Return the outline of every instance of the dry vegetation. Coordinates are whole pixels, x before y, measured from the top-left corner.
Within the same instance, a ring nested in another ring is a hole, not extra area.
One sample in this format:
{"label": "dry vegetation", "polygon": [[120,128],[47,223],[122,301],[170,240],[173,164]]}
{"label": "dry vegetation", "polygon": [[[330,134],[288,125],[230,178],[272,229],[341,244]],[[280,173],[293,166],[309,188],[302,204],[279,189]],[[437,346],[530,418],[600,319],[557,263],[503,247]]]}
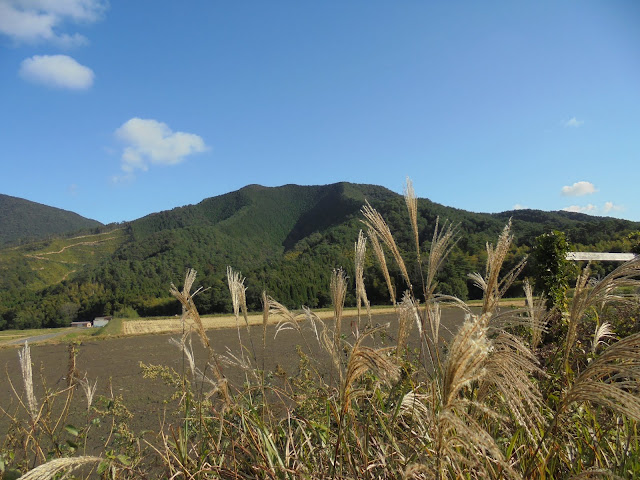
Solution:
{"label": "dry vegetation", "polygon": [[[349,283],[342,269],[333,272],[330,290],[335,308],[325,320],[307,308],[293,313],[265,293],[262,316],[247,315],[244,279],[230,268],[227,273],[234,310],[232,317],[210,319],[218,326],[227,321],[237,328],[241,351],[215,351],[205,333],[207,325],[196,308],[198,291],[191,291],[196,272],[188,272],[181,290],[173,285],[170,290],[183,307],[182,317],[166,328],[179,326],[181,334],[174,342],[185,366],[178,372],[162,366],[145,366],[145,375],[161,378],[173,386],[180,419],[160,427],[156,435],[139,436],[127,429],[126,410],[116,397],[106,399],[106,407],[94,404],[91,381],[75,376],[75,357],[71,348],[68,386],[60,391],[47,390],[40,400],[34,395],[28,345],[21,352],[24,386],[16,396],[21,399],[24,417],[16,416],[2,452],[2,469],[31,470],[28,478],[49,478],[68,467],[82,466],[79,472],[113,478],[426,478],[536,478],[634,478],[640,475],[640,446],[636,424],[640,418],[640,333],[617,339],[615,329],[633,320],[627,312],[638,312],[640,259],[624,264],[599,282],[589,278],[588,265],[581,275],[567,311],[547,311],[528,286],[526,309],[499,311],[498,302],[522,268],[523,262],[507,273],[501,269],[513,238],[508,224],[495,245],[488,245],[486,271],[471,276],[484,293],[481,311],[474,315],[466,304],[454,298],[435,295],[435,275],[457,238],[455,225],[436,226],[427,254],[418,240],[414,191],[409,182],[405,194],[416,251],[407,256],[400,252],[384,219],[369,204],[362,208],[367,236],[361,235],[355,244],[356,272],[355,284],[359,315],[350,320],[350,329],[341,331],[344,299]],[[255,345],[246,331],[277,320],[278,332],[291,328],[300,334],[300,372],[293,377],[267,372],[257,362],[256,350],[269,348],[269,340],[263,332],[262,343]],[[361,275],[368,240],[372,246],[398,318],[398,331],[371,326],[368,302]],[[97,415],[113,419],[112,432],[99,456],[86,457],[82,446]],[[74,443],[57,444],[75,391],[86,401],[87,426],[73,429]],[[440,327],[441,307],[445,304],[457,306],[466,321],[446,345]],[[318,363],[306,353],[311,342],[321,345],[329,361],[330,375],[321,375]],[[245,371],[244,385],[231,385],[224,372],[231,367]],[[392,285],[386,263],[396,262],[406,285]],[[205,346],[206,358],[196,358],[191,344],[193,336]],[[411,285],[411,269],[418,269],[421,285]],[[408,348],[407,338],[419,337],[419,349]],[[382,337],[395,339],[392,347],[379,346]],[[64,406],[60,411],[49,407],[57,397]],[[614,309],[623,304],[632,309]]]}

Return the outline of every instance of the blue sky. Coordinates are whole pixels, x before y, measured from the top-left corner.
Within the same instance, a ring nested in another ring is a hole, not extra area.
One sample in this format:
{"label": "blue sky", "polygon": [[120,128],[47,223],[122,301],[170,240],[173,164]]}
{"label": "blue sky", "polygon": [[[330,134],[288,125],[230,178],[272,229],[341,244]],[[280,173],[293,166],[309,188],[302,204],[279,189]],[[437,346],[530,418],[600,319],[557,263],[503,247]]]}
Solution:
{"label": "blue sky", "polygon": [[197,202],[247,185],[326,184],[340,181],[379,184],[401,193],[406,175],[412,178],[417,195],[446,205],[473,211],[498,212],[522,207],[549,210],[567,209],[640,221],[640,1],[437,2],[417,1],[202,1],[0,0],[0,140],[2,164],[0,192],[72,211],[104,223],[129,220],[157,211]]}

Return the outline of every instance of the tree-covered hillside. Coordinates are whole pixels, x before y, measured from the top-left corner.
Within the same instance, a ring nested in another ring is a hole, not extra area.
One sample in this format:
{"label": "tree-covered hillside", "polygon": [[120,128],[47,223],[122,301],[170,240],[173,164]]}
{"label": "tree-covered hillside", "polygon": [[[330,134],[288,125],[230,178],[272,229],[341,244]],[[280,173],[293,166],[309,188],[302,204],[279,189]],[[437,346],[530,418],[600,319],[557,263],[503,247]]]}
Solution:
{"label": "tree-covered hillside", "polygon": [[[93,256],[90,245],[77,245],[70,250],[80,256],[58,262],[55,275],[53,261],[33,263],[34,251],[42,251],[42,244],[25,245],[18,251],[0,250],[0,267],[5,275],[0,285],[0,329],[66,325],[71,317],[89,319],[96,315],[173,315],[180,309],[168,292],[169,284],[181,282],[187,267],[198,270],[198,283],[206,289],[196,297],[201,314],[230,311],[230,300],[225,278],[227,264],[246,275],[247,297],[250,308],[259,308],[262,290],[289,306],[327,307],[329,276],[333,268],[343,267],[353,279],[353,247],[359,231],[363,227],[360,209],[366,200],[382,213],[394,233],[401,251],[413,252],[413,242],[403,196],[379,186],[340,183],[326,186],[305,186],[289,185],[273,188],[254,185],[192,205],[150,215],[105,232],[104,243],[96,243]],[[465,275],[484,268],[486,242],[495,240],[509,218],[513,217],[514,248],[507,260],[507,265],[514,265],[530,251],[536,236],[554,229],[566,231],[570,241],[581,243],[580,249],[630,250],[631,245],[626,236],[640,229],[640,224],[621,220],[565,213],[525,210],[495,214],[480,214],[446,207],[422,198],[418,206],[418,223],[425,260],[437,218],[458,225],[460,239],[439,276],[439,291],[466,299],[481,294]],[[373,303],[386,303],[389,299],[386,284],[370,254],[365,273],[368,294]],[[406,255],[411,275],[419,275],[414,253]],[[401,287],[399,271],[391,264],[391,273],[397,285]],[[61,269],[64,261],[74,262],[74,268]]]}
{"label": "tree-covered hillside", "polygon": [[47,237],[53,235],[58,235],[101,226],[100,222],[85,218],[75,213],[29,201],[21,198],[0,194],[0,246],[15,242],[23,242]]}

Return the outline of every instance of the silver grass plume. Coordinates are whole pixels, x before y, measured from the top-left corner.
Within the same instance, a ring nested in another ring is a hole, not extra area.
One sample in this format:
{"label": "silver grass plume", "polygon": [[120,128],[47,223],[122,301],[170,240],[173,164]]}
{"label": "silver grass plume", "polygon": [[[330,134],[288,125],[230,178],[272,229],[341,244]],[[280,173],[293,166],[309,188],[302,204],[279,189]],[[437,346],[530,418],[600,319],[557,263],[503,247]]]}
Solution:
{"label": "silver grass plume", "polygon": [[39,466],[19,478],[22,480],[47,480],[51,479],[58,474],[68,469],[68,473],[74,469],[87,464],[100,462],[104,460],[103,458],[91,456],[81,456],[79,457],[68,457],[51,460]]}
{"label": "silver grass plume", "polygon": [[303,319],[300,314],[296,314],[292,312],[286,307],[271,297],[267,297],[269,311],[269,315],[274,315],[282,318],[276,326],[276,331],[274,337],[275,339],[280,331],[289,330],[295,330],[302,334],[301,326],[299,320]]}
{"label": "silver grass plume", "polygon": [[480,380],[485,373],[484,363],[488,356],[492,346],[487,336],[487,326],[488,320],[487,316],[466,315],[465,321],[452,341],[446,361],[442,389],[442,403],[446,406],[452,403],[462,389],[474,382]]}
{"label": "silver grass plume", "polygon": [[545,333],[547,320],[546,310],[544,306],[544,299],[534,299],[531,286],[527,278],[526,280],[525,278],[523,287],[526,299],[526,309],[529,322],[529,327],[531,334],[531,347],[534,351],[542,340],[542,334]]}
{"label": "silver grass plume", "polygon": [[366,243],[367,239],[363,234],[364,233],[360,229],[357,242],[355,244],[355,278],[358,315],[360,314],[361,303],[364,303],[366,307],[369,323],[371,322],[371,311],[370,304],[368,300],[364,283],[364,268],[366,249]]}
{"label": "silver grass plume", "polygon": [[203,345],[207,350],[209,354],[209,358],[213,363],[207,362],[211,366],[215,377],[217,390],[228,405],[231,401],[229,392],[227,379],[223,376],[219,357],[213,349],[207,336],[201,318],[192,298],[199,293],[201,289],[196,290],[194,293],[190,293],[191,289],[196,277],[196,271],[193,269],[189,269],[186,274],[182,292],[178,290],[172,282],[170,292],[175,298],[179,300],[183,308],[181,322],[186,326],[189,321],[193,322]]}
{"label": "silver grass plume", "polygon": [[179,300],[182,306],[182,315],[181,320],[184,326],[192,322],[195,326],[200,339],[205,347],[210,348],[210,344],[200,317],[194,303],[193,298],[201,289],[199,289],[192,294],[191,289],[196,277],[197,273],[195,269],[188,269],[186,274],[182,291],[179,291],[176,286],[172,283],[170,288],[170,292],[175,298]]}
{"label": "silver grass plume", "polygon": [[396,381],[399,377],[400,371],[399,367],[395,364],[388,355],[390,348],[382,348],[378,349],[362,346],[360,339],[365,338],[364,334],[355,344],[350,354],[348,362],[342,390],[343,411],[348,411],[352,400],[357,392],[355,388],[355,382],[366,373],[371,371],[375,373],[384,381],[388,383]]}
{"label": "silver grass plume", "polygon": [[34,422],[38,416],[38,404],[34,394],[31,357],[30,352],[30,348],[26,340],[24,346],[19,352],[19,360],[21,367],[22,376],[30,415]]}
{"label": "silver grass plume", "polygon": [[86,376],[82,379],[79,379],[78,382],[81,386],[85,394],[87,402],[87,412],[90,412],[91,407],[97,386],[97,378],[92,386]]}
{"label": "silver grass plume", "polygon": [[[398,306],[398,322],[397,345],[397,354],[399,357],[406,347],[412,323],[416,316],[416,307],[409,293],[405,292],[402,301]],[[421,323],[418,318],[417,323],[420,329]]]}
{"label": "silver grass plume", "polygon": [[526,257],[521,260],[515,267],[500,279],[500,273],[502,266],[512,244],[513,238],[510,234],[511,224],[511,218],[501,233],[495,246],[489,243],[486,244],[487,258],[484,277],[478,273],[473,273],[468,275],[483,292],[483,301],[482,314],[493,313],[498,305],[499,300],[506,292],[523,268],[526,262]]}
{"label": "silver grass plume", "polygon": [[624,415],[636,421],[640,421],[640,334],[636,333],[616,342],[608,347],[595,359],[588,366],[576,379],[564,398],[561,410],[566,411],[567,407],[572,403],[588,402],[606,407],[619,414]]}
{"label": "silver grass plume", "polygon": [[594,282],[589,282],[590,269],[588,264],[576,281],[576,286],[568,315],[568,330],[565,345],[565,369],[568,365],[568,359],[576,339],[578,326],[587,311],[591,308],[599,309],[604,305],[610,303],[626,303],[632,299],[619,294],[620,289],[625,287],[633,289],[640,288],[640,256],[636,256],[636,258],[619,266],[600,281]]}
{"label": "silver grass plume", "polygon": [[592,354],[595,354],[598,346],[605,343],[604,338],[614,338],[615,334],[610,323],[604,322],[596,328],[592,344]]}
{"label": "silver grass plume", "polygon": [[520,478],[517,472],[508,464],[494,438],[476,418],[476,414],[489,417],[504,425],[507,419],[483,402],[470,400],[461,392],[473,384],[480,384],[487,374],[487,362],[493,350],[492,343],[488,336],[489,315],[467,315],[465,321],[453,339],[444,367],[444,374],[440,399],[440,409],[436,416],[434,430],[435,440],[435,452],[428,460],[437,464],[425,467],[436,471],[438,478],[462,478],[471,468],[475,473],[473,478],[497,477],[496,466],[500,466],[502,478]]}
{"label": "silver grass plume", "polygon": [[439,217],[437,217],[429,255],[426,284],[425,287],[425,301],[429,302],[437,286],[435,278],[442,265],[457,243],[458,227],[446,222],[443,227],[439,230]]}
{"label": "silver grass plume", "polygon": [[433,405],[431,405],[433,397],[432,395],[417,393],[417,390],[412,390],[405,394],[401,401],[399,409],[399,418],[409,430],[417,434],[428,442],[432,442],[430,430],[433,425]]}
{"label": "silver grass plume", "polygon": [[523,341],[518,337],[500,329],[489,327],[488,333],[492,339],[492,348],[484,364],[485,374],[482,379],[478,391],[478,400],[488,403],[493,399],[498,403],[506,404],[516,423],[522,427],[531,441],[536,443],[540,438],[540,425],[544,425],[546,421],[543,415],[544,407],[543,397],[533,376],[544,377],[545,373],[538,365],[537,358]]}
{"label": "silver grass plume", "polygon": [[368,228],[368,236],[371,240],[374,252],[377,258],[382,270],[385,281],[387,285],[391,303],[395,305],[396,301],[395,292],[391,280],[384,253],[374,229]]}
{"label": "silver grass plume", "polygon": [[346,274],[342,268],[336,270],[334,269],[332,273],[330,285],[330,291],[333,305],[335,326],[334,331],[334,340],[335,348],[338,349],[340,342],[342,318],[347,286],[347,278]]}
{"label": "silver grass plume", "polygon": [[234,313],[237,324],[239,321],[239,317],[241,310],[244,316],[247,329],[249,328],[246,303],[246,288],[244,284],[245,278],[241,276],[241,272],[235,272],[231,266],[227,266],[227,275],[228,285],[232,301]]}
{"label": "silver grass plume", "polygon": [[409,215],[414,237],[418,262],[420,262],[420,251],[419,234],[417,222],[417,198],[414,191],[413,184],[408,176],[406,179],[406,185],[404,189],[404,197]]}
{"label": "silver grass plume", "polygon": [[367,200],[366,204],[362,207],[361,211],[366,220],[363,221],[368,228],[375,231],[378,236],[385,244],[389,249],[399,267],[403,277],[410,289],[412,286],[404,261],[388,226],[380,213],[371,206]]}

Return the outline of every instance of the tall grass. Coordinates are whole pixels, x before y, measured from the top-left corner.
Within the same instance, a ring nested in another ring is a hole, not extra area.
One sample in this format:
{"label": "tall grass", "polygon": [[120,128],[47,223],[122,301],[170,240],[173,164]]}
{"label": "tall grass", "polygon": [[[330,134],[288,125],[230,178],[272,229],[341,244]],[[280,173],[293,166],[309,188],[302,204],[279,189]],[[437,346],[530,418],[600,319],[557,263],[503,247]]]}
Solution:
{"label": "tall grass", "polygon": [[[230,267],[228,274],[241,352],[216,352],[198,315],[193,288],[196,272],[188,271],[182,289],[172,286],[171,291],[182,306],[183,335],[173,341],[184,358],[182,371],[146,365],[144,374],[157,376],[172,384],[179,402],[178,420],[161,427],[157,435],[120,460],[116,449],[102,455],[100,475],[113,477],[212,478],[446,478],[488,479],[633,478],[640,474],[640,444],[636,425],[640,418],[640,333],[617,339],[610,313],[615,305],[638,302],[638,295],[621,295],[640,288],[640,260],[629,261],[600,281],[590,279],[588,267],[580,277],[568,312],[547,312],[525,281],[526,309],[501,311],[499,301],[521,271],[526,258],[507,273],[502,268],[513,239],[509,221],[494,245],[488,244],[485,272],[470,275],[484,293],[481,309],[472,309],[458,299],[437,295],[436,275],[457,241],[457,226],[436,224],[428,252],[420,242],[415,195],[409,180],[405,194],[415,250],[407,256],[398,246],[384,218],[368,202],[362,209],[364,225],[398,318],[397,327],[373,326],[363,277],[368,241],[361,232],[355,245],[355,277],[353,286],[342,269],[334,270],[329,288],[334,305],[334,321],[322,321],[308,308],[294,313],[264,293],[262,352],[269,348],[266,324],[271,317],[279,318],[276,334],[290,328],[299,334],[299,373],[266,372],[251,340],[244,299],[244,278]],[[27,346],[21,355],[26,400],[21,403],[33,426],[40,422],[39,403],[28,385],[30,363]],[[342,310],[347,289],[354,287],[360,314],[350,330],[343,328]],[[443,335],[441,317],[443,308],[457,308],[464,321],[448,342]],[[229,383],[225,372],[232,368],[245,372],[242,386]],[[396,262],[404,284],[393,284],[386,261]],[[192,346],[193,334],[203,343],[207,357],[197,359]],[[93,386],[86,380],[79,382],[92,412]],[[46,457],[36,456],[30,465],[20,464],[23,470],[45,462]],[[143,453],[154,457],[155,467],[144,467]],[[323,350],[322,358],[313,358],[314,344]],[[59,460],[52,460],[50,470],[58,473]],[[554,339],[549,333],[556,330],[566,333]]]}

